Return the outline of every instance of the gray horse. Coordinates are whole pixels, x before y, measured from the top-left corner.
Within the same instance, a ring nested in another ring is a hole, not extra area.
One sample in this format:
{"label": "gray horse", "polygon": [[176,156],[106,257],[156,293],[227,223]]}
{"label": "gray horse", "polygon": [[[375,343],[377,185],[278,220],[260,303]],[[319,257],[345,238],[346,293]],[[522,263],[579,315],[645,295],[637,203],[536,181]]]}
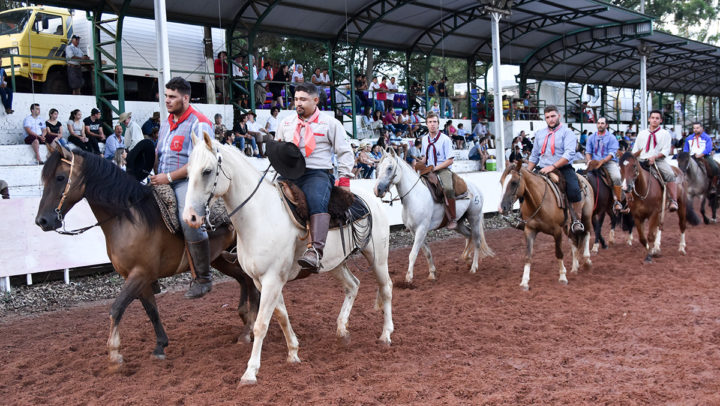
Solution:
{"label": "gray horse", "polygon": [[[696,197],[702,197],[700,211],[705,224],[713,223],[717,223],[716,214],[718,203],[717,195],[708,196],[708,188],[710,179],[701,164],[687,152],[680,152],[677,157],[678,167],[685,173],[687,180],[687,186],[686,191],[688,199],[688,204],[692,211],[695,196]],[[706,216],[705,211],[705,204],[707,200],[712,214],[711,219]]]}

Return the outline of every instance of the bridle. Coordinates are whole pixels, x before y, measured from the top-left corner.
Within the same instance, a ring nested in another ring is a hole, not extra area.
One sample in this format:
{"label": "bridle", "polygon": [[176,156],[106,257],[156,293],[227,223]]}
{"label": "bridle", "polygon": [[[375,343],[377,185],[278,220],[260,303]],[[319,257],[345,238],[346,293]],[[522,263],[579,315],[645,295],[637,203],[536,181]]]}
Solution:
{"label": "bridle", "polygon": [[[418,175],[418,178],[411,188],[405,193],[397,196],[393,198],[392,193],[388,187],[388,193],[390,193],[391,199],[389,200],[380,200],[384,203],[388,203],[392,207],[394,201],[402,200],[404,198],[412,191],[419,182],[423,176]],[[390,178],[392,180],[394,179],[397,173],[398,167],[401,165],[396,156],[395,158],[395,164],[392,175]]]}
{"label": "bridle", "polygon": [[624,190],[625,194],[629,192],[633,194],[641,200],[645,200],[647,197],[649,193],[650,189],[650,187],[648,187],[644,196],[641,196],[637,191],[635,185],[636,181],[640,174],[640,170],[638,168],[640,163],[636,161],[633,165],[634,173],[634,177],[632,180],[632,185],[630,190]]}
{"label": "bridle", "polygon": [[[520,228],[536,217],[542,207],[542,203],[545,199],[549,186],[543,182],[544,190],[543,195],[540,201],[537,205],[536,209],[527,220],[522,219],[522,217],[516,218],[516,222],[511,221],[510,216],[502,216],[509,224],[515,228]],[[514,192],[515,200],[519,198],[517,192]],[[522,181],[522,173],[518,172],[518,176]],[[522,216],[521,211],[519,216]]]}

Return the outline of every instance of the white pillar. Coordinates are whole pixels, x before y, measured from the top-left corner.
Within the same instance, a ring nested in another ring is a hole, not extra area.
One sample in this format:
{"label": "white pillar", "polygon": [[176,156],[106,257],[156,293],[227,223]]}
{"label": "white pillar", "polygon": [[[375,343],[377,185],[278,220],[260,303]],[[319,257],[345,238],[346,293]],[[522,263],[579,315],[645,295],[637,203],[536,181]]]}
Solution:
{"label": "white pillar", "polygon": [[641,106],[640,129],[646,129],[647,127],[648,108],[647,103],[647,79],[646,75],[647,67],[647,56],[645,52],[641,51],[640,62],[640,86]]}
{"label": "white pillar", "polygon": [[165,119],[168,114],[164,101],[164,96],[165,84],[169,81],[171,77],[168,40],[166,11],[165,0],[154,0],[154,5],[156,32],[157,52],[158,80],[159,111],[161,112],[161,119]]}
{"label": "white pillar", "polygon": [[502,15],[497,12],[491,12],[492,44],[493,83],[494,91],[494,118],[495,122],[496,152],[497,171],[503,172],[505,168],[505,151],[504,124],[502,110],[502,91],[500,85],[500,52],[499,29],[499,21]]}

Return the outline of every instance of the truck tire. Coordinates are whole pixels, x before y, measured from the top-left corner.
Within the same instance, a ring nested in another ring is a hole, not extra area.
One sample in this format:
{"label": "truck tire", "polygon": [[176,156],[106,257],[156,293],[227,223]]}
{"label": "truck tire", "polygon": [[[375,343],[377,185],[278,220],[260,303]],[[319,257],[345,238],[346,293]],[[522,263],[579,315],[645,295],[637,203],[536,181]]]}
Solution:
{"label": "truck tire", "polygon": [[69,94],[70,92],[69,86],[67,80],[67,75],[64,71],[58,70],[54,70],[48,73],[46,81],[43,88],[43,92],[49,94]]}

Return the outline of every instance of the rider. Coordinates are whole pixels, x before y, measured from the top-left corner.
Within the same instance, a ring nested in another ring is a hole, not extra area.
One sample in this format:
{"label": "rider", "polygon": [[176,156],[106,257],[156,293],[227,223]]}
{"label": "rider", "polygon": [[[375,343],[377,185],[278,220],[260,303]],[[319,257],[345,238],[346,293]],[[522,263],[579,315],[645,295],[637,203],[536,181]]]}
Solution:
{"label": "rider", "polygon": [[[169,184],[173,189],[177,199],[178,217],[182,215],[188,186],[187,175],[187,165],[189,156],[192,150],[191,132],[200,135],[204,132],[213,135],[212,122],[199,112],[189,105],[191,90],[190,84],[181,77],[174,77],[166,84],[165,97],[165,102],[169,115],[168,119],[161,123],[156,151],[155,175],[150,178],[153,185]],[[212,281],[210,273],[210,252],[208,235],[203,226],[196,229],[181,221],[182,231],[187,244],[189,254],[196,276],[185,296],[189,298],[199,298],[212,290]]]}
{"label": "rider", "polygon": [[574,233],[584,232],[584,227],[581,221],[582,204],[582,195],[576,173],[571,164],[576,154],[577,138],[574,132],[561,124],[559,110],[554,106],[547,106],[544,110],[544,116],[548,127],[537,132],[535,137],[532,151],[527,169],[531,171],[537,166],[542,174],[547,175],[555,170],[559,171],[565,179],[567,198],[572,207],[569,211],[572,219],[571,230]]}
{"label": "rider", "polygon": [[439,131],[439,118],[437,114],[433,112],[429,112],[426,117],[426,122],[428,129],[428,134],[422,137],[422,152],[424,152],[423,165],[433,165],[433,171],[436,172],[444,193],[449,220],[447,228],[451,230],[457,228],[455,196],[451,167],[454,161],[452,153],[452,140],[446,135]]}
{"label": "rider", "polygon": [[587,161],[596,160],[600,162],[601,166],[605,168],[610,176],[613,184],[614,196],[614,206],[618,211],[622,208],[620,201],[622,198],[622,183],[619,166],[617,162],[616,154],[619,147],[619,143],[614,134],[609,131],[607,121],[605,117],[600,117],[597,121],[597,131],[587,139],[585,156]]}
{"label": "rider", "polygon": [[707,175],[711,179],[708,194],[712,195],[716,194],[716,186],[718,178],[718,164],[713,158],[713,142],[709,135],[704,132],[703,125],[699,122],[693,122],[693,137],[688,137],[684,145],[683,151],[689,153],[699,160],[703,158],[702,162],[704,162]]}
{"label": "rider", "polygon": [[676,177],[671,167],[665,158],[669,155],[671,146],[671,134],[666,130],[661,128],[662,118],[662,112],[659,110],[651,110],[648,120],[648,129],[644,129],[639,132],[632,149],[632,153],[641,161],[645,161],[651,166],[656,165],[664,182],[666,182],[667,187],[670,197],[669,211],[673,212],[678,210]]}
{"label": "rider", "polygon": [[335,155],[339,177],[336,185],[348,191],[355,159],[350,145],[345,137],[345,130],[341,122],[326,114],[321,114],[317,106],[319,99],[319,89],[309,81],[296,85],[294,98],[297,115],[293,115],[282,120],[277,129],[276,140],[290,142],[298,146],[305,158],[306,172],[299,178],[292,180],[305,194],[309,210],[311,244],[298,262],[303,269],[317,273],[322,266],[321,261],[329,227],[330,217],[328,205],[333,184],[333,155]]}

